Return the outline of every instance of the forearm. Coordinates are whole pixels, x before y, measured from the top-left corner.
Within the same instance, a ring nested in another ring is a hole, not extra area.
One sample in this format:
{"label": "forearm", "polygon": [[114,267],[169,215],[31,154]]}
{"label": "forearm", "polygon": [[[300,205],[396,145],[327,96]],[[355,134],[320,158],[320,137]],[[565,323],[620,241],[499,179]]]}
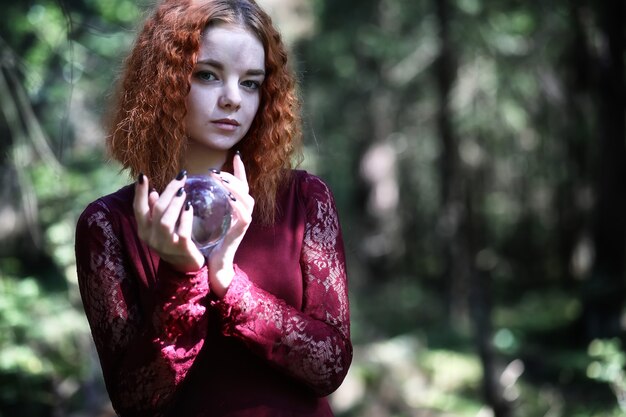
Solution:
{"label": "forearm", "polygon": [[195,274],[186,274],[173,270],[166,262],[161,262],[155,276],[149,279],[155,286],[146,286],[135,274],[140,265],[134,265],[129,254],[142,249],[131,248],[118,237],[124,235],[110,212],[101,204],[94,204],[89,207],[78,222],[76,237],[76,254],[78,279],[82,300],[102,366],[106,384],[114,405],[119,412],[124,411],[133,415],[158,415],[159,411],[166,407],[181,380],[185,377],[202,345],[207,329],[205,299],[208,292],[206,268]]}
{"label": "forearm", "polygon": [[284,372],[312,389],[317,395],[324,396],[335,390],[344,378],[351,361],[352,349],[349,338],[332,324],[313,317],[288,305],[283,301],[250,283],[244,273],[237,268],[235,278],[224,298],[213,302],[213,306],[219,310],[223,321],[223,334],[240,339],[254,352]]}

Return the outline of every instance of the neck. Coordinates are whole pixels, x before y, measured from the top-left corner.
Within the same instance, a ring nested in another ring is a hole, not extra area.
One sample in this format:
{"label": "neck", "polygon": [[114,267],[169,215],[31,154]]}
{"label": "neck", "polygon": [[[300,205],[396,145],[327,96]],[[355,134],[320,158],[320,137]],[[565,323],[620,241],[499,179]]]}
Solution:
{"label": "neck", "polygon": [[187,170],[189,175],[205,175],[212,169],[220,170],[225,163],[228,152],[227,150],[222,150],[210,149],[204,146],[199,145],[192,141],[188,141],[184,162],[185,166],[183,168]]}

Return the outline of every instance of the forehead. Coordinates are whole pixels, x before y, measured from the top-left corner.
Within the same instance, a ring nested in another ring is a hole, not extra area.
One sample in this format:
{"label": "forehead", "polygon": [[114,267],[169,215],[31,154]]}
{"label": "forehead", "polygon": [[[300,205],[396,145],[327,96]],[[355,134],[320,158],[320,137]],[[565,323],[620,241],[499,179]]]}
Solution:
{"label": "forehead", "polygon": [[210,26],[205,29],[202,35],[198,56],[198,61],[209,59],[225,63],[242,65],[252,68],[265,68],[265,57],[264,48],[258,37],[248,29],[240,25],[224,24]]}

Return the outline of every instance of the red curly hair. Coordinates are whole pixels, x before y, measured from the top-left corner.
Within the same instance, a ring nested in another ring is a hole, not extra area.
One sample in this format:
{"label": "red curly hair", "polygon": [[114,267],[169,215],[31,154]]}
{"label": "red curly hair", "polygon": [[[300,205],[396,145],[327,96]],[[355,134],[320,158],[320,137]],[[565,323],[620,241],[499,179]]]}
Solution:
{"label": "red curly hair", "polygon": [[289,179],[292,166],[301,159],[300,103],[296,93],[296,81],[288,66],[286,49],[269,16],[252,0],[164,0],[145,23],[125,64],[108,123],[107,144],[111,157],[117,160],[135,177],[140,173],[146,174],[155,188],[160,191],[173,179],[183,166],[182,158],[187,142],[184,120],[187,112],[186,100],[190,87],[192,73],[198,54],[202,33],[209,25],[222,23],[242,25],[256,35],[264,45],[266,76],[261,88],[259,109],[247,134],[230,152],[224,170],[232,171],[232,156],[237,149],[241,152],[247,172],[251,195],[255,198],[255,215],[263,223],[272,223],[276,213],[276,194]]}

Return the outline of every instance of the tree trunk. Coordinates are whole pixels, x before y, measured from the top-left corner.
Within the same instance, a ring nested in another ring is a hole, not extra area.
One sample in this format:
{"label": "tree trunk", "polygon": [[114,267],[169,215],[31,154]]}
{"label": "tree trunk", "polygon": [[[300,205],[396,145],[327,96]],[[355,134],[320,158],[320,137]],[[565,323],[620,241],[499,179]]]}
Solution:
{"label": "tree trunk", "polygon": [[441,49],[437,64],[437,81],[440,103],[437,119],[440,139],[442,146],[440,164],[442,217],[440,225],[446,270],[445,274],[448,290],[449,317],[452,324],[460,318],[471,318],[475,335],[476,346],[483,367],[483,395],[486,403],[494,411],[494,417],[508,417],[512,413],[509,405],[503,397],[491,341],[492,337],[491,311],[491,280],[488,272],[478,270],[474,261],[484,239],[480,234],[484,232],[484,227],[473,207],[473,199],[482,197],[482,185],[477,191],[477,196],[472,195],[473,173],[464,168],[459,157],[459,139],[456,135],[451,120],[450,99],[455,80],[456,66],[450,35],[450,8],[448,0],[437,0],[435,4],[438,22]]}
{"label": "tree trunk", "polygon": [[596,203],[594,209],[593,237],[595,249],[595,258],[591,276],[585,292],[584,315],[587,339],[615,337],[620,333],[620,318],[624,304],[626,239],[626,195],[623,190],[626,183],[626,148],[624,62],[624,28],[626,23],[624,18],[625,8],[623,1],[616,0],[597,3],[600,28],[604,40],[603,47],[599,48],[597,59],[598,75],[597,83],[598,133],[597,141],[599,147],[596,176]]}
{"label": "tree trunk", "polygon": [[469,271],[467,261],[468,255],[460,237],[460,230],[466,216],[464,200],[465,189],[462,179],[460,161],[458,150],[458,141],[453,130],[449,103],[456,71],[449,33],[449,6],[447,0],[437,0],[436,5],[441,51],[436,63],[436,78],[439,96],[439,109],[437,113],[437,124],[441,147],[439,164],[440,176],[440,188],[441,216],[439,220],[438,229],[442,244],[444,263],[444,280],[446,284],[448,317],[451,324],[455,324],[468,319],[468,291]]}

